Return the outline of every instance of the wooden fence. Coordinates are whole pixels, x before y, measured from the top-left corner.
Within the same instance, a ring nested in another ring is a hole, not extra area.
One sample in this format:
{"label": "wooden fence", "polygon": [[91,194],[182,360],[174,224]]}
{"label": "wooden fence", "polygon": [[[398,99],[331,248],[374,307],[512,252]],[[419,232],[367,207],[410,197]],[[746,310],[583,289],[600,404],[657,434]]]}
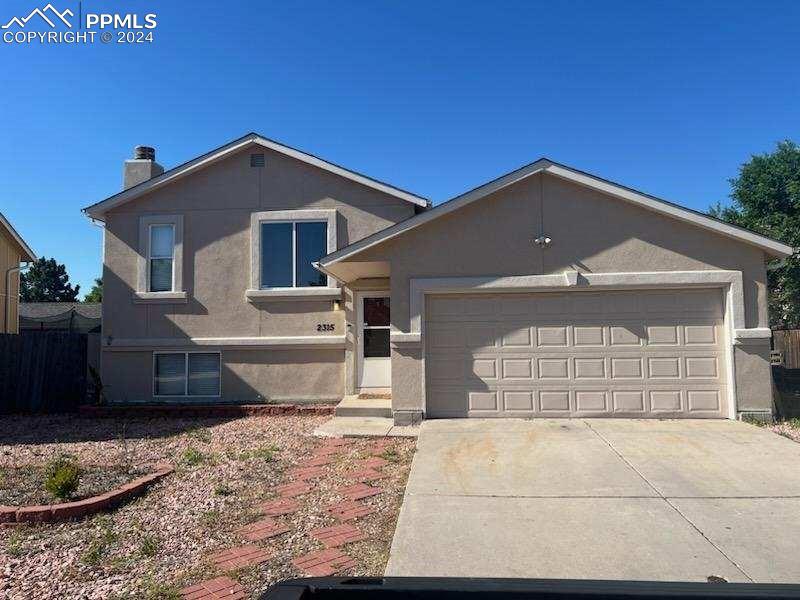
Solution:
{"label": "wooden fence", "polygon": [[52,331],[30,335],[0,334],[0,413],[41,412],[50,413],[74,411],[85,398],[87,382],[87,334]]}
{"label": "wooden fence", "polygon": [[783,366],[787,369],[800,369],[800,329],[792,330],[774,330],[772,333],[772,346],[774,351],[781,352],[783,356]]}

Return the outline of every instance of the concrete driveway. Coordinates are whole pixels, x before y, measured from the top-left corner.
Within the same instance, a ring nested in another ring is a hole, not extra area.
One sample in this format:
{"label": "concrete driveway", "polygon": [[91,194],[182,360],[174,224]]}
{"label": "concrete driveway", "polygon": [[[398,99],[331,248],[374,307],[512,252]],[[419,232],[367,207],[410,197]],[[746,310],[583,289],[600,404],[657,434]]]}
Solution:
{"label": "concrete driveway", "polygon": [[423,424],[386,571],[392,576],[450,576],[704,581],[713,574],[731,581],[800,582],[800,445],[766,430],[735,421],[537,420],[462,420],[427,421]]}

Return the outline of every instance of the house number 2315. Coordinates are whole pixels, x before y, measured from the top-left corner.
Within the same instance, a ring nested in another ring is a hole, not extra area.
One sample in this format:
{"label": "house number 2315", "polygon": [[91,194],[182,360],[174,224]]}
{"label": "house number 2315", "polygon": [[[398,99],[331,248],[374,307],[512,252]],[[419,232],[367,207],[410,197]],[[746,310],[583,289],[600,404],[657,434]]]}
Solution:
{"label": "house number 2315", "polygon": [[320,332],[327,332],[334,331],[335,329],[335,324],[331,323],[318,323],[316,326],[317,331]]}

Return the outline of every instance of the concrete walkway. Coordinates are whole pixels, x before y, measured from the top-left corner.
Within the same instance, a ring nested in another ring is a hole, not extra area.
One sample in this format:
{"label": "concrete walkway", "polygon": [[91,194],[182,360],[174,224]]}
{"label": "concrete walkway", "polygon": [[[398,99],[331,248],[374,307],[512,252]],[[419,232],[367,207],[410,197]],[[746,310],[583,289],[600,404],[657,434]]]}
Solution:
{"label": "concrete walkway", "polygon": [[706,581],[711,575],[732,581],[800,582],[800,445],[766,430],[734,421],[538,420],[464,420],[425,421],[421,432],[386,571],[391,576],[451,576]]}

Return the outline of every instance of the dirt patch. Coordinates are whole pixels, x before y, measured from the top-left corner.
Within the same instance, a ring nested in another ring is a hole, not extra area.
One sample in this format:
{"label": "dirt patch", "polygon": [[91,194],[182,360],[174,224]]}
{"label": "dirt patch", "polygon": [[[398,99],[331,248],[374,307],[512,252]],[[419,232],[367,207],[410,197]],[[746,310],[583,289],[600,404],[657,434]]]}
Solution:
{"label": "dirt patch", "polygon": [[[259,517],[255,506],[274,497],[276,486],[287,482],[286,472],[311,455],[321,442],[310,433],[330,417],[246,417],[237,420],[164,418],[127,420],[62,417],[6,417],[0,423],[0,469],[45,462],[58,453],[69,453],[83,464],[151,464],[166,462],[176,465],[176,472],[152,487],[144,496],[112,512],[80,521],[0,530],[0,597],[49,599],[71,597],[87,599],[173,598],[179,589],[219,574],[207,558],[217,551],[247,542],[235,531]],[[314,492],[298,499],[302,507],[296,514],[275,518],[293,527],[288,534],[259,543],[272,555],[267,563],[228,574],[242,583],[254,598],[278,579],[303,575],[290,564],[293,558],[323,546],[307,534],[310,529],[336,524],[323,508],[329,503],[343,499],[334,488],[353,483],[342,476],[355,468],[355,462],[369,456],[370,440],[358,440],[335,456],[324,477],[311,482]],[[343,575],[382,576],[414,448],[413,440],[397,440],[389,452],[390,464],[382,468],[390,477],[375,483],[387,491],[363,501],[379,508],[378,512],[354,523],[370,537],[343,548],[358,564]]]}

